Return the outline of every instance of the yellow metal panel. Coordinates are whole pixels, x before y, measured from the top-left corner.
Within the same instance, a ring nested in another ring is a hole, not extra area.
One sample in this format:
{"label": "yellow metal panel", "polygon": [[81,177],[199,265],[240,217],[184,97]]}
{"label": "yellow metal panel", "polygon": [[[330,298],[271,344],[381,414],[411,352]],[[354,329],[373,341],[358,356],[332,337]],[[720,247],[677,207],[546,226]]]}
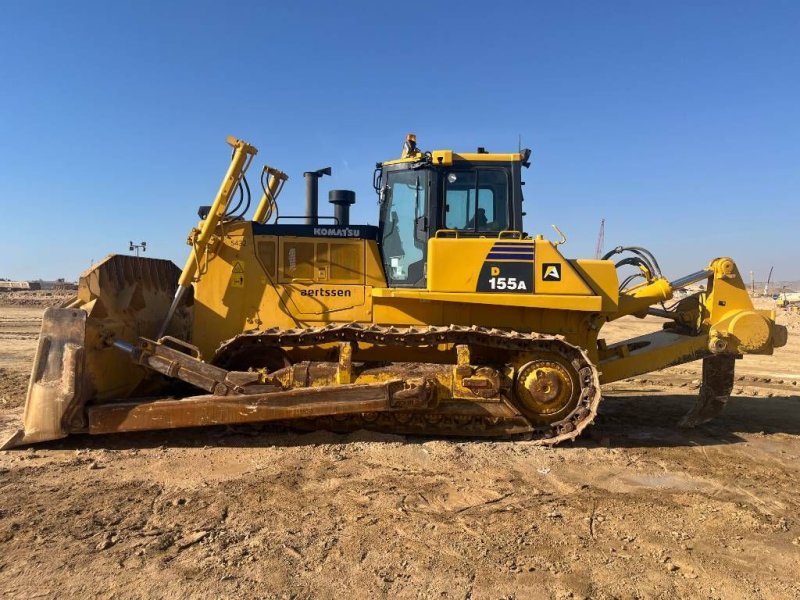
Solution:
{"label": "yellow metal panel", "polygon": [[496,238],[431,238],[428,243],[428,290],[442,292],[476,292],[477,282],[481,267],[494,243],[498,242]]}
{"label": "yellow metal panel", "polygon": [[[281,237],[280,244],[281,267],[279,273],[279,283],[307,283],[316,282],[333,284],[338,283],[344,284],[363,283],[365,278],[364,267],[365,240],[343,240],[311,238]],[[380,284],[384,282],[381,277]]]}
{"label": "yellow metal panel", "polygon": [[294,280],[315,281],[314,265],[315,261],[315,244],[313,239],[288,237],[279,239],[280,260],[279,277],[279,282],[290,282]]}
{"label": "yellow metal panel", "polygon": [[426,290],[382,288],[373,288],[372,293],[373,297],[413,299],[422,301],[455,302],[502,306],[512,306],[596,312],[600,312],[602,307],[602,300],[600,296],[554,295],[524,294],[468,293],[433,292]]}
{"label": "yellow metal panel", "polygon": [[537,294],[588,295],[594,295],[593,291],[583,279],[568,260],[563,257],[554,245],[549,240],[537,239],[535,253],[536,257],[535,282],[535,290]]}
{"label": "yellow metal panel", "polygon": [[366,288],[361,285],[340,285],[302,284],[283,284],[281,296],[285,305],[287,305],[293,316],[304,321],[315,322],[349,322],[354,321],[371,322],[371,307],[364,302],[367,295]]}
{"label": "yellow metal panel", "polygon": [[[415,297],[409,299],[405,294],[401,296],[385,297],[374,296],[373,312],[374,322],[379,324],[412,325],[471,325],[478,324],[482,326],[504,328],[520,331],[534,331],[562,335],[571,343],[586,348],[593,360],[596,358],[596,346],[597,330],[590,327],[591,312],[545,309],[515,306],[461,302],[448,302],[424,300]],[[467,294],[451,294],[465,300]],[[576,297],[567,297],[574,302]],[[415,360],[411,349],[411,359]]]}
{"label": "yellow metal panel", "polygon": [[[263,286],[264,270],[254,256],[253,245],[249,224],[237,223],[226,225],[224,234],[211,244],[207,262],[200,262],[200,279],[194,286],[194,321],[192,331],[192,342],[199,347],[204,357],[209,358],[221,341],[254,326],[247,319],[255,314],[257,303],[254,292]],[[237,264],[239,269],[234,273]]]}
{"label": "yellow metal panel", "polygon": [[[608,261],[584,261],[584,267],[578,268],[560,254],[553,244],[545,240],[519,240],[504,238],[431,238],[428,244],[428,290],[434,292],[476,292],[478,288],[478,278],[485,263],[502,265],[512,263],[524,265],[525,259],[497,258],[490,257],[512,256],[516,253],[523,254],[530,251],[530,245],[535,243],[535,252],[530,261],[533,274],[533,291],[537,296],[546,294],[591,296],[600,295],[605,299],[604,310],[612,310],[617,301],[617,279],[613,264]],[[581,274],[589,275],[589,271],[596,273],[601,280],[596,283],[599,294],[585,281]],[[550,275],[546,274],[545,269],[550,269]],[[507,294],[491,294],[496,297]],[[504,250],[497,250],[499,244]],[[515,298],[521,294],[512,294]]]}
{"label": "yellow metal panel", "polygon": [[619,302],[619,280],[615,266],[613,261],[605,260],[583,259],[579,259],[570,261],[572,265],[585,281],[589,282],[593,288],[595,293],[601,296],[602,300],[602,310],[605,312],[612,312],[616,310]]}
{"label": "yellow metal panel", "polygon": [[452,158],[456,161],[460,160],[474,162],[519,162],[523,159],[519,153],[454,153]]}
{"label": "yellow metal panel", "polygon": [[352,241],[332,241],[330,244],[329,261],[330,269],[330,281],[337,283],[363,283],[365,278],[364,267],[364,247],[365,245],[363,240],[354,240]]}
{"label": "yellow metal panel", "polygon": [[257,248],[257,258],[268,275],[274,278],[276,274],[277,240],[276,238],[270,238],[267,240],[260,240],[256,242]]}
{"label": "yellow metal panel", "polygon": [[366,284],[369,286],[382,287],[386,285],[386,279],[377,242],[374,240],[369,240],[365,242],[365,264]]}
{"label": "yellow metal panel", "polygon": [[449,166],[453,164],[453,152],[450,150],[439,150],[432,152],[432,161],[434,165]]}
{"label": "yellow metal panel", "polygon": [[[212,356],[220,342],[244,331],[258,328],[312,326],[320,323],[357,321],[367,323],[372,322],[372,300],[370,288],[363,285],[366,242],[362,240],[344,240],[312,238],[284,238],[260,236],[253,240],[251,226],[243,223],[230,226],[206,264],[201,265],[204,275],[195,286],[193,341],[207,358]],[[279,267],[278,273],[284,280],[283,284],[276,281],[274,263],[277,249]],[[341,284],[347,278],[349,285]]]}

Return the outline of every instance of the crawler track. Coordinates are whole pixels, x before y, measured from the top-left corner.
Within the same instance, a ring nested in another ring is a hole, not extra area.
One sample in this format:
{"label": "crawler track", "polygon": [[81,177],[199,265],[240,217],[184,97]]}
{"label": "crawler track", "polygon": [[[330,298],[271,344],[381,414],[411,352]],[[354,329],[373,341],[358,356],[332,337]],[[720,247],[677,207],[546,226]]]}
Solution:
{"label": "crawler track", "polygon": [[[353,323],[315,328],[282,329],[276,328],[245,333],[224,342],[217,351],[213,363],[225,367],[250,355],[257,355],[269,348],[286,350],[298,347],[313,347],[339,342],[348,342],[376,347],[436,347],[464,344],[476,349],[492,351],[503,350],[505,355],[527,360],[545,354],[559,356],[574,369],[579,381],[578,400],[573,410],[563,419],[545,426],[533,424],[521,414],[513,418],[501,418],[470,415],[445,415],[430,411],[399,413],[368,413],[338,417],[322,417],[301,423],[306,427],[339,430],[365,429],[427,435],[488,436],[503,436],[527,434],[539,443],[551,445],[576,438],[595,418],[601,395],[598,372],[582,349],[567,342],[559,336],[466,326],[389,327]],[[357,359],[369,362],[368,347]],[[514,397],[508,397],[512,404],[516,404]]]}

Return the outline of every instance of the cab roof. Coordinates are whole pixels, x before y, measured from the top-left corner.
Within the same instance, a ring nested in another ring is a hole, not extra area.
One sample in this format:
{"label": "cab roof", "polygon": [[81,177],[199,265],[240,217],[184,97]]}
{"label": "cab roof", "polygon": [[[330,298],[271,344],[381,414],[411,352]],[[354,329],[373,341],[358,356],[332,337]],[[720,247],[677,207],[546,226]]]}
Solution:
{"label": "cab roof", "polygon": [[[451,165],[455,162],[525,162],[525,151],[514,153],[488,153],[484,152],[466,153],[457,153],[451,150],[437,150],[430,152],[431,162],[434,166],[438,165],[447,166]],[[408,157],[384,161],[382,165],[387,166],[419,162],[425,160],[425,153],[419,153]]]}

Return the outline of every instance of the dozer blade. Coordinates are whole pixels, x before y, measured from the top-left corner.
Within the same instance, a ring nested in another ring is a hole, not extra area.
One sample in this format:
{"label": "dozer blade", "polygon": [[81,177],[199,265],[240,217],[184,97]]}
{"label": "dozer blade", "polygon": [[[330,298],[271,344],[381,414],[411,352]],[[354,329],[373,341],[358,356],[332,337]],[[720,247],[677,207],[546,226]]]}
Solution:
{"label": "dozer blade", "polygon": [[722,412],[731,394],[734,382],[735,356],[729,355],[720,355],[703,358],[702,381],[697,402],[689,412],[679,422],[679,427],[690,428],[695,427],[710,421]]}
{"label": "dozer blade", "polygon": [[0,449],[5,449],[20,445],[65,437],[69,431],[68,422],[82,405],[81,394],[85,392],[84,371],[85,338],[87,313],[79,309],[48,308],[44,313],[41,332],[34,362],[23,419],[24,429],[19,430],[3,443]]}
{"label": "dozer blade", "polygon": [[[116,255],[111,255],[82,274],[80,279],[77,299],[65,308],[49,308],[43,315],[41,335],[33,365],[23,419],[23,428],[0,445],[0,449],[61,438],[70,433],[87,431],[86,406],[144,396],[163,395],[164,378],[153,372],[133,364],[127,356],[113,347],[115,341],[136,342],[140,336],[155,336],[173,298],[180,272],[171,261]],[[186,338],[189,330],[190,306],[183,305],[172,321],[169,333]]]}

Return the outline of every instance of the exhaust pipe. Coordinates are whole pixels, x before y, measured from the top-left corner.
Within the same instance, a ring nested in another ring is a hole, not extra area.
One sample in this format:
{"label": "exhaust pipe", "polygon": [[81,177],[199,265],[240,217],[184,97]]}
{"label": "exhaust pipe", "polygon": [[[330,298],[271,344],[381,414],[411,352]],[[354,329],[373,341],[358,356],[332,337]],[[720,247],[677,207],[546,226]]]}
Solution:
{"label": "exhaust pipe", "polygon": [[321,177],[325,175],[331,176],[332,171],[331,167],[327,167],[316,171],[305,172],[304,175],[306,183],[306,198],[305,225],[318,225],[318,182]]}
{"label": "exhaust pipe", "polygon": [[334,217],[338,226],[349,226],[349,218],[350,206],[355,203],[355,192],[351,190],[331,190],[329,193],[329,202],[334,205]]}

